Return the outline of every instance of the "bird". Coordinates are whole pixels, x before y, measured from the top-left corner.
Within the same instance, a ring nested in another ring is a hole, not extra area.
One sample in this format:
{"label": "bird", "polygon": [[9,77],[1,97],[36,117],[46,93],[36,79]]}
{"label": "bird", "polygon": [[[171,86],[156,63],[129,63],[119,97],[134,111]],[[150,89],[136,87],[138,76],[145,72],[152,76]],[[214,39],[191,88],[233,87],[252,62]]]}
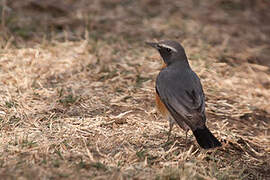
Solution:
{"label": "bird", "polygon": [[192,69],[189,63],[184,49],[182,45],[176,41],[170,40],[165,40],[158,42],[146,42],[146,44],[156,49],[159,53],[163,60],[164,65],[157,77],[155,86],[156,92],[156,105],[161,114],[167,118],[169,122],[169,129],[168,138],[169,138],[174,124],[176,124],[186,132],[186,137],[188,131],[191,130],[199,146],[205,149],[215,148],[222,146],[218,139],[212,134],[206,125],[205,104],[205,96],[202,85],[198,76]]}

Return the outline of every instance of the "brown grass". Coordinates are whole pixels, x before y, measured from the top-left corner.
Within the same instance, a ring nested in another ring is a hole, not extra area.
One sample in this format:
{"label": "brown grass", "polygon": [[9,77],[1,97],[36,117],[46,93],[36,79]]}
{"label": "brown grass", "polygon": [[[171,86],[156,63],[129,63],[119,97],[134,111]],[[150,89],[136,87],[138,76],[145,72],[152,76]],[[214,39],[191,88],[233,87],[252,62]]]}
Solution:
{"label": "brown grass", "polygon": [[[0,126],[1,130],[0,143],[0,177],[5,179],[90,179],[270,179],[270,136],[269,132],[270,110],[269,106],[270,96],[270,79],[268,62],[264,53],[269,53],[269,25],[262,20],[262,16],[270,17],[265,8],[266,1],[259,1],[243,4],[239,1],[207,1],[198,5],[196,1],[192,2],[185,2],[141,0],[137,2],[129,1],[75,1],[69,0],[58,4],[52,3],[47,6],[38,1],[28,1],[2,4],[0,67]],[[144,45],[144,41],[154,39],[175,39],[182,43],[185,48],[193,69],[200,76],[207,98],[207,109],[208,125],[212,131],[224,144],[222,148],[206,151],[199,148],[192,134],[185,143],[185,134],[176,126],[173,130],[173,138],[167,143],[168,122],[155,110],[154,95],[155,78],[160,69],[161,61],[157,53]]]}

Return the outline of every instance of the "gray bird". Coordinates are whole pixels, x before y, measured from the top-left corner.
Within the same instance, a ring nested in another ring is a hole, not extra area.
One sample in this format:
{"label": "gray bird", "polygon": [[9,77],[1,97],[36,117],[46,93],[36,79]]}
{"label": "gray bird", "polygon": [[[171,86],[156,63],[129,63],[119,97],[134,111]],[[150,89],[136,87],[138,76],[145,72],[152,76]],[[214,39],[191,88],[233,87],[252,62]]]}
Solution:
{"label": "gray bird", "polygon": [[170,123],[169,136],[172,128],[175,122],[186,132],[190,129],[193,133],[199,145],[205,149],[213,148],[221,146],[221,144],[213,135],[206,126],[205,105],[205,97],[201,83],[199,78],[190,66],[184,49],[180,44],[174,41],[167,40],[156,43],[154,41],[145,43],[158,50],[165,64],[165,66],[160,72],[156,80],[156,100],[157,106],[161,113],[167,117]]}

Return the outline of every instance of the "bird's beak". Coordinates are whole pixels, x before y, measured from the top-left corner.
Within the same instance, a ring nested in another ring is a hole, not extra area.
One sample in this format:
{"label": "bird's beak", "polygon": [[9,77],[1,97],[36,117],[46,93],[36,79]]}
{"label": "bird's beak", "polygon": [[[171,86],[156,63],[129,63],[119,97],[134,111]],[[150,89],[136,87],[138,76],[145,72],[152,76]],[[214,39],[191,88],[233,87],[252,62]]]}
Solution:
{"label": "bird's beak", "polygon": [[158,50],[159,48],[159,44],[154,42],[145,42],[146,44]]}

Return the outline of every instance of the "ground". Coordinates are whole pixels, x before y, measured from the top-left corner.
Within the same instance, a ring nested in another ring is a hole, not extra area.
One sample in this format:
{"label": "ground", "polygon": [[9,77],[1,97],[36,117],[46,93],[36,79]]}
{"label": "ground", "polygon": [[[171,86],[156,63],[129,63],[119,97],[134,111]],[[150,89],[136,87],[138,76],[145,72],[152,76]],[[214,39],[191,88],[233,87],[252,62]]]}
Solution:
{"label": "ground", "polygon": [[[57,1],[53,0],[43,1],[39,0],[11,1],[2,0],[0,7],[1,16],[0,49],[0,175],[3,179],[164,179],[270,179],[270,104],[270,23],[269,2],[265,0],[250,0],[243,2],[239,0],[189,1],[133,0],[95,0],[89,1],[77,0]],[[206,96],[207,126],[223,144],[221,148],[205,151],[198,146],[192,134],[185,141],[185,133],[178,127],[174,126],[171,139],[167,142],[168,123],[156,110],[154,99],[155,79],[161,67],[161,60],[157,52],[145,45],[145,41],[153,41],[173,38],[184,46],[192,68],[200,76]]]}

